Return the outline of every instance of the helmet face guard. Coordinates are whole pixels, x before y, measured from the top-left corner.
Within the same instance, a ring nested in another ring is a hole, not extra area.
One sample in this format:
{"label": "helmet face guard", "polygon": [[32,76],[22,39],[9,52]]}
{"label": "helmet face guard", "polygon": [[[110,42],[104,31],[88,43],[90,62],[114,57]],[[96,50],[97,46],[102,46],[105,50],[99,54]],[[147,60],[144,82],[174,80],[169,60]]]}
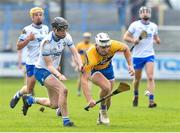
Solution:
{"label": "helmet face guard", "polygon": [[57,31],[64,31],[68,29],[68,25],[59,25],[56,27]]}
{"label": "helmet face guard", "polygon": [[142,19],[149,20],[147,19],[151,18],[151,9],[147,7],[144,6],[140,8],[139,11],[139,17]]}
{"label": "helmet face guard", "polygon": [[109,35],[106,33],[100,33],[96,35],[95,40],[97,45],[101,47],[109,47],[111,45]]}
{"label": "helmet face guard", "polygon": [[52,27],[56,29],[58,31],[64,31],[68,29],[68,23],[64,18],[60,17],[58,17],[54,18],[54,19],[51,25],[52,25]]}

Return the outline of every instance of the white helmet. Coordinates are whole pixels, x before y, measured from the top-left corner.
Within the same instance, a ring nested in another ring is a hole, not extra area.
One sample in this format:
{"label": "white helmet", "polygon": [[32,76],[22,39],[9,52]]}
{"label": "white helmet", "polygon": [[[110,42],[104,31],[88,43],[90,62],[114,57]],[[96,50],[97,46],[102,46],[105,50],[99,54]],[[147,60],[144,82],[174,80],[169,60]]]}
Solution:
{"label": "white helmet", "polygon": [[110,38],[108,34],[106,33],[105,33],[101,32],[103,33],[98,33],[95,38],[95,41],[98,46],[103,46],[101,47],[110,46],[111,45],[110,40]]}
{"label": "white helmet", "polygon": [[[139,10],[139,17],[142,19],[146,18],[144,19],[148,18],[147,19],[151,18],[151,8],[144,6],[142,6]],[[144,13],[147,13],[147,16],[145,17],[144,18]]]}

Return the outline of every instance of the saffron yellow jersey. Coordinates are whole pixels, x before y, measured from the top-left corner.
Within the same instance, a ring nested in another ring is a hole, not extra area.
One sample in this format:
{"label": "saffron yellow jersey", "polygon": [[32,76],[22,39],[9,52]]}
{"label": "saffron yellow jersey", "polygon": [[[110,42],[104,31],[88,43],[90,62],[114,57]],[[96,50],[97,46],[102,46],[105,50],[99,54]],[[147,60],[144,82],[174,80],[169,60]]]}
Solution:
{"label": "saffron yellow jersey", "polygon": [[83,42],[81,42],[77,44],[76,47],[77,50],[81,57],[83,63],[85,63],[85,54],[88,49],[92,46],[94,45],[92,43],[86,44]]}
{"label": "saffron yellow jersey", "polygon": [[86,72],[90,72],[92,69],[99,70],[107,68],[110,63],[111,63],[112,59],[116,52],[121,52],[125,50],[126,49],[125,44],[124,44],[121,42],[114,40],[110,40],[111,42],[110,48],[108,54],[105,56],[101,56],[97,51],[96,46],[94,46],[87,50],[86,54],[85,58],[86,56],[86,63],[84,65],[83,70]]}

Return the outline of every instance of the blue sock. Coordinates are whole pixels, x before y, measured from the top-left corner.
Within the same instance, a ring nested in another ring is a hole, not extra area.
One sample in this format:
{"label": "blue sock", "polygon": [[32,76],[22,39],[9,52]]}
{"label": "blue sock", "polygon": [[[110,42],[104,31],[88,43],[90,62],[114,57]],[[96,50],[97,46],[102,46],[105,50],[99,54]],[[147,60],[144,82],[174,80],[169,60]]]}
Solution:
{"label": "blue sock", "polygon": [[70,121],[71,120],[67,117],[62,117],[63,119],[63,125],[67,125]]}
{"label": "blue sock", "polygon": [[134,92],[134,96],[137,97],[138,97],[138,90],[135,90]]}
{"label": "blue sock", "polygon": [[154,96],[155,95],[151,94],[149,96],[149,101],[152,101],[150,102],[154,101]]}
{"label": "blue sock", "polygon": [[36,101],[34,97],[32,96],[28,96],[27,103],[30,105],[34,104],[35,102],[36,104]]}
{"label": "blue sock", "polygon": [[106,105],[101,105],[101,110],[106,110],[107,106],[106,108]]}

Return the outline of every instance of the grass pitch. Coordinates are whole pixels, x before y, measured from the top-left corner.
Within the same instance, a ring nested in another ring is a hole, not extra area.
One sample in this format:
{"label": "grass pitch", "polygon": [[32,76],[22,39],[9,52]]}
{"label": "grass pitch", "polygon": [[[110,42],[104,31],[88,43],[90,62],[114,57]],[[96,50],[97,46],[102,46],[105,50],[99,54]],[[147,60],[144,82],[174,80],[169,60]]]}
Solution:
{"label": "grass pitch", "polygon": [[[133,90],[131,89],[130,91],[122,93],[112,98],[112,105],[108,113],[110,118],[111,122],[109,126],[100,125],[96,125],[96,122],[98,114],[98,106],[92,109],[88,112],[83,109],[87,104],[84,96],[78,97],[76,87],[76,80],[71,80],[64,82],[69,90],[68,99],[69,115],[72,120],[76,125],[76,127],[68,128],[62,126],[62,119],[57,117],[54,110],[47,108],[46,107],[43,113],[39,111],[40,105],[33,105],[29,110],[27,116],[23,116],[21,109],[22,103],[22,99],[14,109],[9,108],[9,103],[11,99],[14,94],[23,84],[23,79],[2,79],[1,77],[0,82],[0,131],[3,132],[22,131],[45,132],[69,132],[73,131],[80,132],[127,132],[125,131],[134,132],[156,132],[167,131],[165,132],[173,131],[180,132],[180,88],[179,81],[156,81],[155,100],[157,103],[157,108],[153,109],[148,109],[148,98],[144,96],[144,91],[146,87],[146,82],[142,82],[140,86],[140,92],[139,107],[132,107],[132,102]],[[36,96],[40,97],[47,96],[46,92],[46,88],[40,86],[38,82],[37,83],[35,89]],[[92,91],[94,99],[98,99],[98,94],[99,90],[96,86],[92,86]],[[114,85],[117,86],[119,81]]]}

